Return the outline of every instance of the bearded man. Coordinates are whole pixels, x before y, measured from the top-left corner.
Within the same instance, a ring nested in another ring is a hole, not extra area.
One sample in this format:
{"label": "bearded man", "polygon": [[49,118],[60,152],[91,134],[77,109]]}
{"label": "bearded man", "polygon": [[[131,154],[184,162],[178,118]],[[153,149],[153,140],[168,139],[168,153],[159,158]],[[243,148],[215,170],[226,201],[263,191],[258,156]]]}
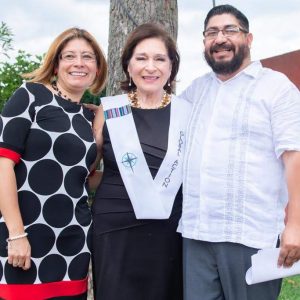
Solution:
{"label": "bearded man", "polygon": [[[251,62],[250,49],[253,37],[249,30],[249,22],[244,14],[231,5],[219,5],[210,10],[204,22],[204,37],[205,59],[213,71],[193,81],[181,96],[194,103],[187,134],[187,146],[184,170],[183,198],[183,215],[178,229],[184,237],[184,288],[185,300],[272,300],[277,299],[280,291],[281,280],[275,280],[248,286],[245,280],[245,274],[251,263],[251,255],[264,248],[280,247],[278,267],[291,267],[300,257],[300,92],[284,74],[262,67],[261,62]],[[286,225],[284,220],[286,206]]]}

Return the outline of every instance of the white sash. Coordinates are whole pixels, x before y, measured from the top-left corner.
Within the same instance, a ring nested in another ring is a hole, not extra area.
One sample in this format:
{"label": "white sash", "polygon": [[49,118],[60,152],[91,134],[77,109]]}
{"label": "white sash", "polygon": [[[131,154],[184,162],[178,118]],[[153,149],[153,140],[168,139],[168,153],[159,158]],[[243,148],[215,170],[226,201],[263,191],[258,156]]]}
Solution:
{"label": "white sash", "polygon": [[168,142],[168,149],[164,159],[154,179],[153,179],[143,153],[138,136],[127,95],[124,94],[111,97],[101,98],[107,125],[113,149],[120,173],[132,204],[137,219],[166,219],[170,216],[175,198],[182,182],[182,168],[185,145],[185,135],[187,122],[190,114],[190,104],[183,99],[172,96],[169,131]]}

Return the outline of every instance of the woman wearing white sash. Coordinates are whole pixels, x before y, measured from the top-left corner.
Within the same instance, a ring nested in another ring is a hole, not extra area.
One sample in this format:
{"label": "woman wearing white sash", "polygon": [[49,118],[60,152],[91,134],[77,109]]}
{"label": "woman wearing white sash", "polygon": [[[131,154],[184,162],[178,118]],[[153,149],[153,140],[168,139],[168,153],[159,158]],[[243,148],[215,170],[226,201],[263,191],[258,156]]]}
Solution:
{"label": "woman wearing white sash", "polygon": [[179,56],[174,42],[160,26],[152,24],[143,24],[131,33],[124,48],[122,56],[122,65],[127,79],[121,85],[126,94],[101,99],[102,104],[97,112],[95,119],[95,135],[104,163],[104,171],[102,180],[97,190],[92,209],[94,221],[93,232],[93,267],[95,300],[124,300],[132,299],[182,300],[182,240],[176,229],[181,215],[182,203],[181,183],[182,179],[182,161],[185,145],[185,133],[186,123],[189,116],[189,104],[184,100],[171,95],[172,85],[179,67]]}

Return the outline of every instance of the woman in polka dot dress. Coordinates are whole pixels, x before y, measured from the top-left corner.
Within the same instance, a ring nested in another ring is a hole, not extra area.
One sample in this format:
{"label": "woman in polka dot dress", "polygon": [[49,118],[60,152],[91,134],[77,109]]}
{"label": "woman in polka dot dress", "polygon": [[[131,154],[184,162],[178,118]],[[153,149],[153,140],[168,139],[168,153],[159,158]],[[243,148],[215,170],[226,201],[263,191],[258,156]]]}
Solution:
{"label": "woman in polka dot dress", "polygon": [[87,289],[87,277],[90,258],[89,232],[91,217],[87,201],[86,180],[96,157],[97,150],[91,127],[94,115],[79,103],[85,90],[89,89],[94,94],[101,92],[106,80],[107,66],[103,53],[95,40],[86,30],[71,28],[60,34],[52,43],[41,67],[25,77],[31,81],[23,84],[13,95],[4,107],[0,121],[0,210],[2,214],[0,218],[0,299],[11,300],[71,299],[86,299]]}

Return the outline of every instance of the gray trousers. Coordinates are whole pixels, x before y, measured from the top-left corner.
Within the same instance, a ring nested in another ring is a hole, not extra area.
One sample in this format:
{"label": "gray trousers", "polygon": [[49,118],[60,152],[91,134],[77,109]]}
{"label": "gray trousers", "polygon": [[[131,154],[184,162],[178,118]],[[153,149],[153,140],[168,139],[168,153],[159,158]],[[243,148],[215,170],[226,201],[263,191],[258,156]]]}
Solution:
{"label": "gray trousers", "polygon": [[251,255],[257,253],[258,249],[250,248],[240,244],[230,243],[214,243],[194,240],[184,238],[183,245],[184,291],[184,299],[188,300],[276,300],[279,294],[281,286],[281,280],[275,280],[252,285],[247,285],[245,278],[246,272],[251,265]]}

